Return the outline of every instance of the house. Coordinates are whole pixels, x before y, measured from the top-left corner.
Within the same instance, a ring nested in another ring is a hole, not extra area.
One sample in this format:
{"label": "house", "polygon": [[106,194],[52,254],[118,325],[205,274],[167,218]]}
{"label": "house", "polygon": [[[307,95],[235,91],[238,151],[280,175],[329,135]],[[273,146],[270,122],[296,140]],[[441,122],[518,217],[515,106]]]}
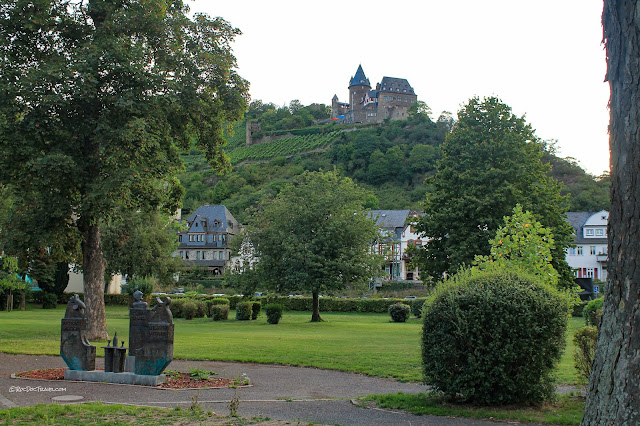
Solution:
{"label": "house", "polygon": [[187,230],[178,234],[179,245],[174,255],[179,256],[185,262],[195,266],[205,267],[213,275],[222,275],[229,266],[231,259],[231,253],[230,244],[233,238],[241,232],[241,226],[224,205],[211,205],[205,204],[192,213],[186,220]]}
{"label": "house", "polygon": [[602,281],[606,281],[607,277],[608,247],[607,230],[609,211],[603,210],[596,213],[590,212],[567,212],[567,221],[574,227],[575,234],[574,247],[566,249],[566,261],[573,270],[576,278],[590,278]]}
{"label": "house", "polygon": [[373,89],[360,64],[355,74],[350,80],[348,88],[349,92],[349,103],[339,102],[337,95],[332,98],[331,115],[332,120],[350,124],[355,123],[380,123],[387,119],[392,120],[407,119],[410,106],[417,102],[417,96],[407,80],[402,78],[384,77],[381,82],[376,84],[377,88]]}
{"label": "house", "polygon": [[387,261],[383,267],[390,280],[415,280],[419,279],[419,271],[416,269],[411,269],[409,265],[411,260],[406,253],[408,247],[414,245],[422,245],[423,241],[411,224],[412,219],[419,216],[418,211],[408,210],[371,210],[368,217],[375,218],[378,226],[382,231],[385,236],[383,240],[378,241],[374,249],[377,253],[387,257]]}

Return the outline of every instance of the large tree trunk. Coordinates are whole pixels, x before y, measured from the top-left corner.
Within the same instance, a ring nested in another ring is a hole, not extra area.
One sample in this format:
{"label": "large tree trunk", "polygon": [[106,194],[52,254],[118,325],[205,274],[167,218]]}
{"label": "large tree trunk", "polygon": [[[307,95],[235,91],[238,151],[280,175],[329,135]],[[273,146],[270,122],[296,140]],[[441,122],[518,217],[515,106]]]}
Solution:
{"label": "large tree trunk", "polygon": [[317,291],[312,291],[312,317],[311,322],[321,322],[323,321],[321,317],[320,318],[319,305],[319,292]]}
{"label": "large tree trunk", "polygon": [[611,90],[610,110],[611,190],[611,207],[609,219],[609,274],[605,292],[604,309],[582,425],[640,425],[640,304],[640,269],[637,265],[640,252],[640,164],[640,2],[625,0],[604,0],[603,22],[608,66],[607,77]]}
{"label": "large tree trunk", "polygon": [[100,231],[98,225],[88,225],[84,233],[84,239],[82,244],[83,262],[84,292],[86,308],[86,317],[88,322],[87,335],[88,339],[106,340],[108,336],[106,321],[104,299],[104,276],[106,263],[103,255],[101,243]]}

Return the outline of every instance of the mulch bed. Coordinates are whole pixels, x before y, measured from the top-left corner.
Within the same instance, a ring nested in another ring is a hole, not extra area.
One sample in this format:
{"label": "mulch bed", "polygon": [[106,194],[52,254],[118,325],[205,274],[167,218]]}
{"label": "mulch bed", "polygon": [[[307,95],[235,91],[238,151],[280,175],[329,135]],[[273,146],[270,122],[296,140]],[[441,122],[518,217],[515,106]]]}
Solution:
{"label": "mulch bed", "polygon": [[170,389],[208,388],[225,388],[234,385],[235,381],[230,379],[215,377],[210,377],[207,379],[197,379],[191,378],[189,373],[181,373],[178,375],[167,376],[167,382],[158,385],[158,387]]}
{"label": "mulch bed", "polygon": [[[172,389],[213,388],[225,388],[236,385],[236,381],[230,379],[215,377],[210,377],[207,379],[195,379],[191,377],[189,373],[180,373],[178,374],[167,375],[167,381],[157,386],[161,388]],[[50,369],[34,370],[16,373],[15,377],[21,378],[45,380],[64,380],[64,368],[54,368]]]}

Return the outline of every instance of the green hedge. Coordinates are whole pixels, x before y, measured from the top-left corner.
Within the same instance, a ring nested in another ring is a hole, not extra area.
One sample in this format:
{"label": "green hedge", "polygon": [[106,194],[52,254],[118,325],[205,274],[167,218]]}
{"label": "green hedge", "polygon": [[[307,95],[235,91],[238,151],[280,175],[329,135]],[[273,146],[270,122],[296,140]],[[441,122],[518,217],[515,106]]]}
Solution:
{"label": "green hedge", "polygon": [[[191,296],[166,294],[168,295],[157,296],[164,300],[168,296],[174,301],[184,298],[188,298],[204,302],[209,312],[212,305],[223,303],[228,299],[230,309],[235,310],[239,302],[254,301],[260,301],[262,305],[276,303],[282,305],[287,311],[312,311],[312,297],[292,297],[271,295],[258,297],[226,296],[223,298],[211,295],[199,295]],[[320,298],[320,311],[325,312],[351,312],[374,313],[388,313],[389,306],[400,302],[408,304],[409,300],[393,298],[386,299],[380,298],[358,299],[357,298],[347,299],[331,297]],[[130,302],[129,296],[125,294],[104,294],[106,306],[128,306]],[[73,295],[78,294],[84,301],[84,293],[65,293],[57,299],[59,304],[66,304]],[[145,294],[145,299],[151,307],[155,304],[155,296]],[[34,294],[34,303],[43,303],[37,299]]]}

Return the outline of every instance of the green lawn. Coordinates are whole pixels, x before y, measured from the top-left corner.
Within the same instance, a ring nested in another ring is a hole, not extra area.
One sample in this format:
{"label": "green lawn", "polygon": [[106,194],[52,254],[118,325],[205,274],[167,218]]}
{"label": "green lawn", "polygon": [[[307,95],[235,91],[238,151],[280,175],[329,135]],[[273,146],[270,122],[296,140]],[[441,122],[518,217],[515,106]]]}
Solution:
{"label": "green lawn", "polygon": [[[337,313],[322,313],[325,323],[310,323],[310,312],[285,312],[279,325],[268,325],[263,314],[257,321],[232,321],[214,322],[207,319],[175,320],[174,357],[184,359],[237,361],[284,364],[332,369],[362,373],[382,377],[391,377],[405,381],[421,381],[420,337],[422,320],[413,318],[406,323],[391,323],[387,314]],[[30,306],[27,311],[0,312],[0,352],[59,355],[60,319],[65,315],[61,305],[57,310],[43,310],[36,306]],[[568,346],[558,370],[559,382],[575,384],[577,380],[572,360],[573,346],[571,339],[574,329],[581,326],[584,321],[580,318],[571,318],[567,337]],[[128,343],[128,309],[124,307],[107,307],[107,320],[110,337],[117,330],[119,338]],[[104,346],[107,342],[93,341],[96,347]],[[236,312],[230,312],[231,319]]]}

